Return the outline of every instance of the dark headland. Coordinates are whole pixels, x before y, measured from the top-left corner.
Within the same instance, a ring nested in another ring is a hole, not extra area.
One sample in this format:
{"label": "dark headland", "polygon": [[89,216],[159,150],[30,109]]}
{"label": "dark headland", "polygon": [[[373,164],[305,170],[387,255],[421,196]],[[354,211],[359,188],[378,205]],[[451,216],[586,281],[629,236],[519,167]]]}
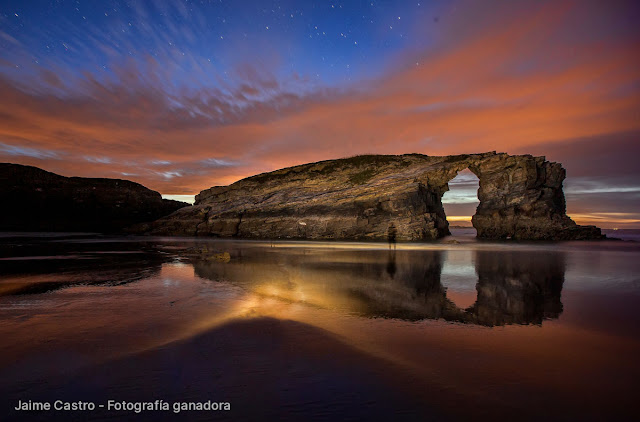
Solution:
{"label": "dark headland", "polygon": [[163,199],[159,193],[132,181],[116,179],[98,178],[66,177],[42,170],[36,167],[6,163],[0,163],[0,196],[3,202],[0,208],[0,231],[56,231],[113,233],[120,232],[126,227],[139,223],[153,221],[189,204],[182,202]]}
{"label": "dark headland", "polygon": [[228,186],[217,186],[199,192],[194,206],[183,208],[154,222],[137,226],[135,231],[144,234],[269,239],[285,238],[294,239],[386,240],[392,226],[397,239],[410,241],[436,239],[450,234],[441,198],[449,188],[448,184],[460,171],[469,168],[479,179],[478,197],[480,202],[472,221],[480,239],[564,240],[601,239],[601,229],[594,226],[580,226],[567,216],[563,186],[566,172],[561,164],[547,161],[545,157],[488,152],[490,153],[443,156],[429,156],[418,154],[394,155],[364,155],[341,159],[324,161],[291,167],[243,179]]}

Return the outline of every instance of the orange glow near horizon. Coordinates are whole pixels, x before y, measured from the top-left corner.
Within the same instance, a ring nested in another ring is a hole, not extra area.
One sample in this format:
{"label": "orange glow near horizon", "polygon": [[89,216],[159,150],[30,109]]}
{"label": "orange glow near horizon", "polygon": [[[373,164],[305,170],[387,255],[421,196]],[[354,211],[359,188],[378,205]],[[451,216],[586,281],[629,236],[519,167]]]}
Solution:
{"label": "orange glow near horizon", "polygon": [[472,216],[447,216],[447,220],[450,222],[471,222],[471,220]]}
{"label": "orange glow near horizon", "polygon": [[595,225],[604,228],[636,228],[640,226],[640,219],[637,219],[637,214],[633,213],[594,213],[592,214],[570,214],[569,216],[577,223],[583,225]]}

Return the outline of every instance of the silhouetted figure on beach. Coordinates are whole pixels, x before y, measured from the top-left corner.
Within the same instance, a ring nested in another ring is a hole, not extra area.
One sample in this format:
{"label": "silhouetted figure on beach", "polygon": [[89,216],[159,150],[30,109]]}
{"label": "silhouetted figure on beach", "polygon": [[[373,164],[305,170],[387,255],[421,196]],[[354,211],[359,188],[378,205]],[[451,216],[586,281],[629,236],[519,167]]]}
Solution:
{"label": "silhouetted figure on beach", "polygon": [[388,231],[388,235],[389,249],[391,249],[392,245],[395,250],[396,246],[396,240],[397,230],[394,224],[392,222],[389,226]]}

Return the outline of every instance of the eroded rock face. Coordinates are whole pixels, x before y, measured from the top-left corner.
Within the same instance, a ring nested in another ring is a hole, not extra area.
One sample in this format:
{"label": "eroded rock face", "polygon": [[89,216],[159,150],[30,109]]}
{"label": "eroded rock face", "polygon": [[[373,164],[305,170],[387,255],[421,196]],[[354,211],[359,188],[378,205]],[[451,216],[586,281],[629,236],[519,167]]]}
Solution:
{"label": "eroded rock face", "polygon": [[480,202],[472,221],[480,238],[547,239],[589,239],[602,237],[599,229],[593,226],[578,226],[566,214],[562,184],[566,173],[560,164],[548,162],[545,158],[528,155],[513,155],[492,153],[450,156],[429,156],[414,154],[393,156],[373,155],[318,162],[284,169],[247,178],[227,186],[210,188],[197,195],[195,204],[139,229],[151,234],[224,237],[379,240],[386,240],[392,223],[396,227],[397,240],[423,240],[440,238],[450,233],[441,199],[448,188],[448,182],[462,170],[468,168],[481,180],[478,195]]}
{"label": "eroded rock face", "polygon": [[181,202],[162,199],[160,194],[137,183],[126,180],[97,178],[65,177],[34,167],[0,162],[0,194],[3,204],[0,208],[0,231],[55,231],[118,232],[130,225],[155,220],[189,204]]}

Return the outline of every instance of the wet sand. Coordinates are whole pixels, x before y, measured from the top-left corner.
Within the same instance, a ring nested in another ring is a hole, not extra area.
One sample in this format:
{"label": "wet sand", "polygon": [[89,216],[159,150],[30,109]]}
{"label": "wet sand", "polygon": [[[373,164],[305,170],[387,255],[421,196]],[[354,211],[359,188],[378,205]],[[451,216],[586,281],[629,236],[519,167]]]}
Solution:
{"label": "wet sand", "polygon": [[[1,420],[159,420],[176,418],[174,412],[77,412],[19,413],[11,410],[18,400],[91,400],[99,404],[109,400],[230,401],[231,412],[188,412],[176,417],[191,420],[227,419],[232,420],[461,420],[465,419],[592,420],[628,417],[634,406],[640,348],[640,284],[637,279],[640,250],[631,243],[490,244],[462,240],[459,244],[400,245],[398,252],[388,251],[385,245],[312,245],[185,241],[140,241],[108,239],[46,241],[33,247],[22,241],[4,247],[4,257],[29,250],[33,259],[4,260],[0,305],[0,351]],[[224,248],[231,254],[228,263],[213,256]],[[47,250],[64,259],[34,259]],[[46,283],[45,293],[32,287]]]}

